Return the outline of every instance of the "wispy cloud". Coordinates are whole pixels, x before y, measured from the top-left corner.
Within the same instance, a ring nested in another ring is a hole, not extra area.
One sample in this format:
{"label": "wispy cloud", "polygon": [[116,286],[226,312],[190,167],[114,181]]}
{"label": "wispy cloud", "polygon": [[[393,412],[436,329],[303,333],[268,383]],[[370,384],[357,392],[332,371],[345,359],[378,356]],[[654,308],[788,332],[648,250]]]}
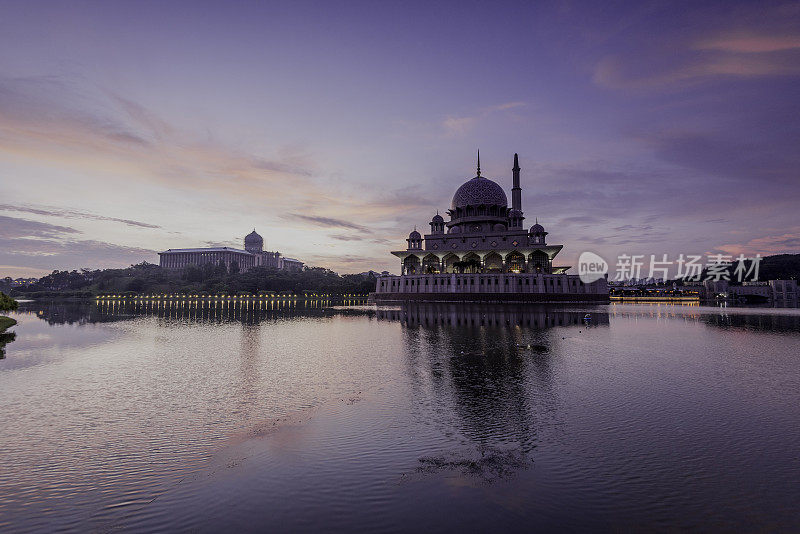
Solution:
{"label": "wispy cloud", "polygon": [[786,232],[778,234],[761,236],[739,243],[731,243],[717,246],[716,250],[736,256],[742,254],[748,256],[752,256],[756,254],[766,255],[786,253],[800,253],[800,227],[795,227]]}
{"label": "wispy cloud", "polygon": [[350,241],[363,241],[364,237],[360,235],[354,234],[356,235],[344,234],[330,234],[329,237],[336,240],[349,242]]}
{"label": "wispy cloud", "polygon": [[694,47],[699,50],[717,50],[726,52],[741,53],[761,53],[800,49],[800,35],[761,35],[749,33],[740,33],[731,35],[721,36],[700,40]]}
{"label": "wispy cloud", "polygon": [[684,25],[648,35],[647,39],[626,48],[608,51],[596,62],[593,79],[596,84],[608,88],[643,92],[684,88],[725,79],[751,79],[767,77],[783,77],[800,75],[800,33],[796,22],[800,12],[796,4],[763,3],[747,5],[736,5],[722,12],[714,8],[701,7],[688,13]]}
{"label": "wispy cloud", "polygon": [[518,108],[525,107],[527,103],[514,101],[516,102],[508,102],[490,106],[479,110],[473,114],[461,116],[448,116],[443,119],[441,123],[441,127],[446,137],[460,137],[470,132],[481,121],[493,114],[507,111]]}
{"label": "wispy cloud", "polygon": [[155,251],[144,248],[123,246],[112,243],[88,239],[77,239],[79,231],[73,228],[13,217],[0,216],[0,264],[18,267],[22,264],[29,268],[38,269],[52,269],[54,265],[71,265],[85,267],[113,266],[117,267],[139,262],[145,259],[155,260]]}
{"label": "wispy cloud", "polygon": [[74,228],[7,216],[0,215],[0,239],[6,240],[10,240],[22,238],[49,239],[58,239],[63,238],[69,234],[76,234],[80,232]]}
{"label": "wispy cloud", "polygon": [[5,204],[0,204],[0,211],[11,211],[53,217],[72,219],[84,219],[102,221],[116,222],[131,226],[152,229],[160,229],[162,226],[133,220],[99,215],[84,211],[63,209],[48,207],[16,206]]}
{"label": "wispy cloud", "polygon": [[371,233],[370,229],[364,226],[341,219],[331,217],[307,215],[291,213],[286,216],[291,219],[300,220],[311,224],[315,226],[333,228],[342,228],[355,230],[366,233]]}
{"label": "wispy cloud", "polygon": [[132,174],[155,184],[181,189],[203,190],[224,195],[248,195],[270,199],[280,194],[296,199],[298,186],[302,186],[304,198],[324,198],[329,195],[313,183],[310,159],[300,154],[282,155],[279,160],[242,152],[208,138],[199,139],[181,132],[142,106],[124,98],[102,92],[94,94],[91,102],[67,80],[55,77],[0,79],[0,150],[20,156],[39,158],[70,167],[108,172],[125,176]]}
{"label": "wispy cloud", "polygon": [[473,116],[467,116],[463,117],[447,117],[442,121],[442,126],[447,136],[460,136],[465,134],[472,130],[478,119]]}
{"label": "wispy cloud", "polygon": [[727,55],[723,56],[694,57],[676,65],[665,65],[661,68],[648,66],[646,70],[640,70],[619,57],[613,56],[605,57],[597,64],[593,79],[599,85],[613,89],[622,89],[641,90],[691,85],[723,77],[746,78],[769,76],[794,76],[800,74],[800,63],[796,58],[780,56]]}

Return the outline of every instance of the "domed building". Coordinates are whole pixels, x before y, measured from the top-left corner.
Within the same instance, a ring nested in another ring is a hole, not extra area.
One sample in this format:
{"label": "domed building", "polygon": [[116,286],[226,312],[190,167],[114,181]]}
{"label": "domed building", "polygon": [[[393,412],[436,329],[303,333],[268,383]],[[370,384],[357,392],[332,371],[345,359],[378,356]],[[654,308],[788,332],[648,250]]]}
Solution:
{"label": "domed building", "polygon": [[264,239],[254,230],[244,238],[244,247],[246,251],[253,253],[261,253],[263,250]]}
{"label": "domed building", "polygon": [[303,262],[293,258],[284,257],[280,252],[264,251],[264,239],[254,230],[244,237],[244,250],[230,247],[220,247],[171,249],[159,253],[161,267],[168,269],[183,269],[189,266],[198,266],[206,264],[223,265],[230,272],[244,272],[255,267],[272,267],[280,270],[303,271]]}
{"label": "domed building", "polygon": [[[524,224],[525,217],[522,208],[519,158],[515,153],[512,171],[511,206],[502,185],[481,175],[480,156],[478,152],[477,173],[455,190],[446,221],[438,211],[430,221],[431,232],[423,236],[415,229],[409,235],[406,249],[391,252],[401,260],[401,276],[383,276],[377,281],[376,299],[401,293],[405,300],[408,292],[421,295],[462,294],[484,295],[488,294],[539,295],[546,292],[548,299],[559,293],[573,296],[596,290],[583,285],[576,276],[565,274],[570,266],[553,266],[553,260],[564,246],[546,243],[548,233],[538,221],[527,230]],[[598,292],[599,300],[608,300],[607,286],[604,279]],[[578,300],[597,300],[592,297]],[[521,300],[538,300],[532,297]]]}

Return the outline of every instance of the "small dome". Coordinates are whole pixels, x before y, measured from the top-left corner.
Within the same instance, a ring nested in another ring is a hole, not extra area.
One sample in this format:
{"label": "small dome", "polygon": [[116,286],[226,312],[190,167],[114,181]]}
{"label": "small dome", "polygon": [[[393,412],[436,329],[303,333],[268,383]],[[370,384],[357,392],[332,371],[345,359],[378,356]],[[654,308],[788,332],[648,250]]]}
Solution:
{"label": "small dome", "polygon": [[435,223],[443,223],[444,221],[443,217],[437,213],[432,219],[432,222]]}
{"label": "small dome", "polygon": [[501,186],[489,179],[477,175],[476,177],[464,183],[456,192],[452,200],[452,209],[461,208],[468,206],[490,205],[507,206],[507,198]]}
{"label": "small dome", "polygon": [[247,235],[244,239],[245,244],[250,244],[263,243],[263,239],[254,229],[251,233]]}
{"label": "small dome", "polygon": [[409,235],[409,239],[421,239],[421,235],[418,231],[414,230]]}
{"label": "small dome", "polygon": [[537,221],[537,223],[533,225],[530,229],[530,234],[540,234],[545,233],[545,231],[542,225],[540,225]]}
{"label": "small dome", "polygon": [[522,211],[513,209],[509,211],[509,218],[521,218],[524,216],[523,215]]}

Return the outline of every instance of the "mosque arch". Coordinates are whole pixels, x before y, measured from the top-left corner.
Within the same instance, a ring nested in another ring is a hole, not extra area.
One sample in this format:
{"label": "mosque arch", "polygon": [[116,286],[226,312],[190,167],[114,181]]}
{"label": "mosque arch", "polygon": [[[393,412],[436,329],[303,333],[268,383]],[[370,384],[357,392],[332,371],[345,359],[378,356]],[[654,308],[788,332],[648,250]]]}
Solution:
{"label": "mosque arch", "polygon": [[502,272],[503,268],[503,260],[501,256],[496,252],[491,252],[485,256],[484,261],[484,268],[486,272]]}
{"label": "mosque arch", "polygon": [[460,260],[459,256],[453,253],[448,253],[443,259],[444,269],[446,273],[455,273],[456,271],[455,264],[459,262]]}
{"label": "mosque arch", "polygon": [[463,257],[461,262],[462,266],[462,272],[469,273],[475,273],[480,271],[482,267],[481,259],[479,255],[473,252],[469,252]]}
{"label": "mosque arch", "polygon": [[513,251],[506,256],[506,263],[507,271],[512,272],[525,272],[525,256],[521,253],[517,251]]}
{"label": "mosque arch", "polygon": [[438,257],[434,254],[428,254],[423,258],[422,263],[422,272],[425,274],[436,274],[440,272],[440,262]]}
{"label": "mosque arch", "polygon": [[417,256],[412,254],[406,257],[403,261],[403,270],[405,274],[420,274],[420,260]]}
{"label": "mosque arch", "polygon": [[549,257],[544,251],[540,250],[536,250],[529,255],[529,263],[531,272],[542,273],[549,273],[550,269],[549,267],[550,263]]}

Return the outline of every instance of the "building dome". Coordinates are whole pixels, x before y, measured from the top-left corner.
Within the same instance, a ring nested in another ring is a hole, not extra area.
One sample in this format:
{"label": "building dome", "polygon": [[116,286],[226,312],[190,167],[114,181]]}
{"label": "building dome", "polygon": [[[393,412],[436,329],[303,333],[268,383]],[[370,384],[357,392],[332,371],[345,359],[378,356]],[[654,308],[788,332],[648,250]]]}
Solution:
{"label": "building dome", "polygon": [[437,213],[432,219],[432,222],[435,223],[443,223],[444,221],[443,217]]}
{"label": "building dome", "polygon": [[480,176],[476,176],[459,187],[454,196],[451,205],[452,209],[461,208],[468,206],[490,205],[507,206],[507,198],[505,193],[499,185],[491,180]]}
{"label": "building dome", "polygon": [[409,239],[421,239],[421,235],[418,231],[414,230],[409,235]]}
{"label": "building dome", "polygon": [[522,211],[514,209],[513,209],[509,211],[509,215],[507,215],[511,218],[519,218],[523,217],[523,215]]}
{"label": "building dome", "polygon": [[244,238],[245,245],[252,244],[256,244],[263,243],[263,238],[254,230]]}
{"label": "building dome", "polygon": [[530,234],[540,234],[545,233],[545,231],[542,225],[540,225],[537,221],[537,223],[533,225],[530,229]]}

